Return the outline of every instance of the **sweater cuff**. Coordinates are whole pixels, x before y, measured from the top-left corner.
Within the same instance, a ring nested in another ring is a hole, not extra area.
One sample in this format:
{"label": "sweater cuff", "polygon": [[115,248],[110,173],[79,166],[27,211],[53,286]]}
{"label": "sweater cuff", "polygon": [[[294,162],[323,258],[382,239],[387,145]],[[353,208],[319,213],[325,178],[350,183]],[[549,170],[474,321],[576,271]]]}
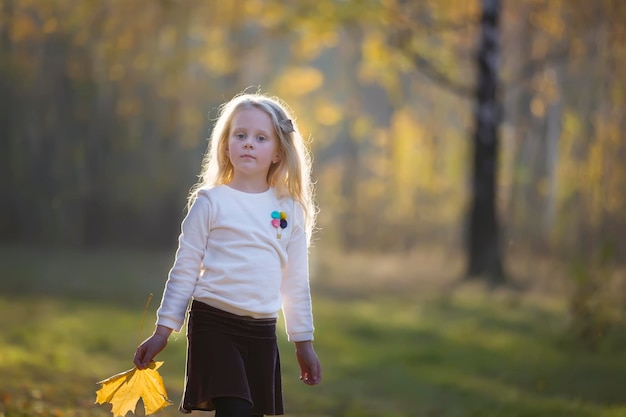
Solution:
{"label": "sweater cuff", "polygon": [[296,333],[288,334],[288,341],[293,342],[311,341],[314,340],[313,333],[314,332],[304,332],[302,333]]}
{"label": "sweater cuff", "polygon": [[176,332],[180,332],[184,323],[185,322],[180,322],[176,320],[160,317],[157,321],[156,325],[161,325],[169,328],[174,330]]}

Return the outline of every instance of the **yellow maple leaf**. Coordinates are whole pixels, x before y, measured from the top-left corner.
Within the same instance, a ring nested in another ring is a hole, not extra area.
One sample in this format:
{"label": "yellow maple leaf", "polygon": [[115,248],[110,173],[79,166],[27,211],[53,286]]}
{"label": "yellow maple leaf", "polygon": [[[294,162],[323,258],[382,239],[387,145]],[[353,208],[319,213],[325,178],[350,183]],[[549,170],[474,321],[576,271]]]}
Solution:
{"label": "yellow maple leaf", "polygon": [[154,414],[172,403],[169,400],[161,377],[157,370],[164,362],[151,362],[148,368],[141,370],[134,368],[98,382],[103,387],[96,392],[96,404],[110,403],[112,406],[112,411],[113,417],[124,417],[128,411],[133,412],[140,397],[143,402],[146,415]]}

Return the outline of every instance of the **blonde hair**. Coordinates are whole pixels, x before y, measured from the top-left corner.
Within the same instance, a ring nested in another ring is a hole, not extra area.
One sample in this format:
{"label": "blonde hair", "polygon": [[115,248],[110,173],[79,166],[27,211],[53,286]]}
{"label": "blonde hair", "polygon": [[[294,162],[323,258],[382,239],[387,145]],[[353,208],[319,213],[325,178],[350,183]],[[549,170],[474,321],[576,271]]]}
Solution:
{"label": "blonde hair", "polygon": [[[275,189],[278,199],[289,196],[299,203],[303,209],[306,235],[309,244],[315,226],[316,208],[314,201],[314,190],[311,178],[311,157],[294,119],[287,105],[277,97],[271,97],[260,93],[246,94],[238,95],[220,107],[217,120],[209,139],[208,150],[203,159],[198,182],[192,187],[188,200],[189,207],[193,204],[200,190],[214,187],[220,185],[229,183],[233,179],[234,168],[227,154],[228,142],[233,118],[237,111],[242,109],[257,108],[268,114],[273,122],[275,132],[278,142],[280,161],[270,166],[267,175],[267,183]],[[280,128],[290,121],[294,129]]]}

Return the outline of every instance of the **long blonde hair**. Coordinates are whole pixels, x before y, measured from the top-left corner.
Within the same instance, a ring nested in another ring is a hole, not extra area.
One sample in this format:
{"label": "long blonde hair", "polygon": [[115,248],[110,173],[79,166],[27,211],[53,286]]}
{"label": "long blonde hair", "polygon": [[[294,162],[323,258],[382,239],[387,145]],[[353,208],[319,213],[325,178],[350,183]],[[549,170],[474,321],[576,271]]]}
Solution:
{"label": "long blonde hair", "polygon": [[[220,107],[218,117],[209,139],[208,150],[203,159],[198,182],[192,187],[188,200],[188,206],[192,205],[200,190],[228,183],[233,179],[234,168],[227,154],[228,143],[233,117],[239,109],[256,108],[267,113],[272,120],[279,147],[280,161],[270,166],[267,176],[267,183],[276,190],[277,197],[281,198],[289,196],[299,203],[303,209],[307,239],[309,243],[315,226],[316,210],[314,199],[314,188],[311,179],[311,156],[299,131],[296,122],[287,105],[277,97],[271,97],[260,93],[248,94],[239,94]],[[290,129],[280,128],[288,124],[290,120],[293,131],[288,133]]]}

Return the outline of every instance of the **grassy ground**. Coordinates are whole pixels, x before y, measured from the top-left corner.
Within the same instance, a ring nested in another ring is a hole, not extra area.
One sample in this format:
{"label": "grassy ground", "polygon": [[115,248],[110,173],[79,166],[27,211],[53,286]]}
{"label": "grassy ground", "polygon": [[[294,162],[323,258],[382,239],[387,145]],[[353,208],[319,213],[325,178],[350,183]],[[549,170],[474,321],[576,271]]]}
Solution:
{"label": "grassy ground", "polygon": [[[300,383],[292,348],[280,333],[286,406],[290,416],[385,417],[494,417],[498,416],[537,417],[626,417],[626,345],[610,342],[595,352],[587,351],[568,335],[564,300],[545,291],[487,291],[476,284],[454,286],[460,266],[450,254],[423,251],[395,256],[339,255],[314,251],[312,261],[314,303],[316,322],[316,347],[324,368],[324,382],[313,388]],[[148,293],[155,294],[143,332],[144,337],[151,331],[166,272],[171,261],[172,253],[48,251],[0,247],[0,416],[111,416],[108,406],[93,405],[97,381],[132,367],[132,356],[139,339],[141,316]],[[175,336],[158,359],[166,361],[160,371],[171,399],[177,404],[181,394],[186,343],[183,335]],[[166,416],[179,415],[174,405],[159,414]]]}

